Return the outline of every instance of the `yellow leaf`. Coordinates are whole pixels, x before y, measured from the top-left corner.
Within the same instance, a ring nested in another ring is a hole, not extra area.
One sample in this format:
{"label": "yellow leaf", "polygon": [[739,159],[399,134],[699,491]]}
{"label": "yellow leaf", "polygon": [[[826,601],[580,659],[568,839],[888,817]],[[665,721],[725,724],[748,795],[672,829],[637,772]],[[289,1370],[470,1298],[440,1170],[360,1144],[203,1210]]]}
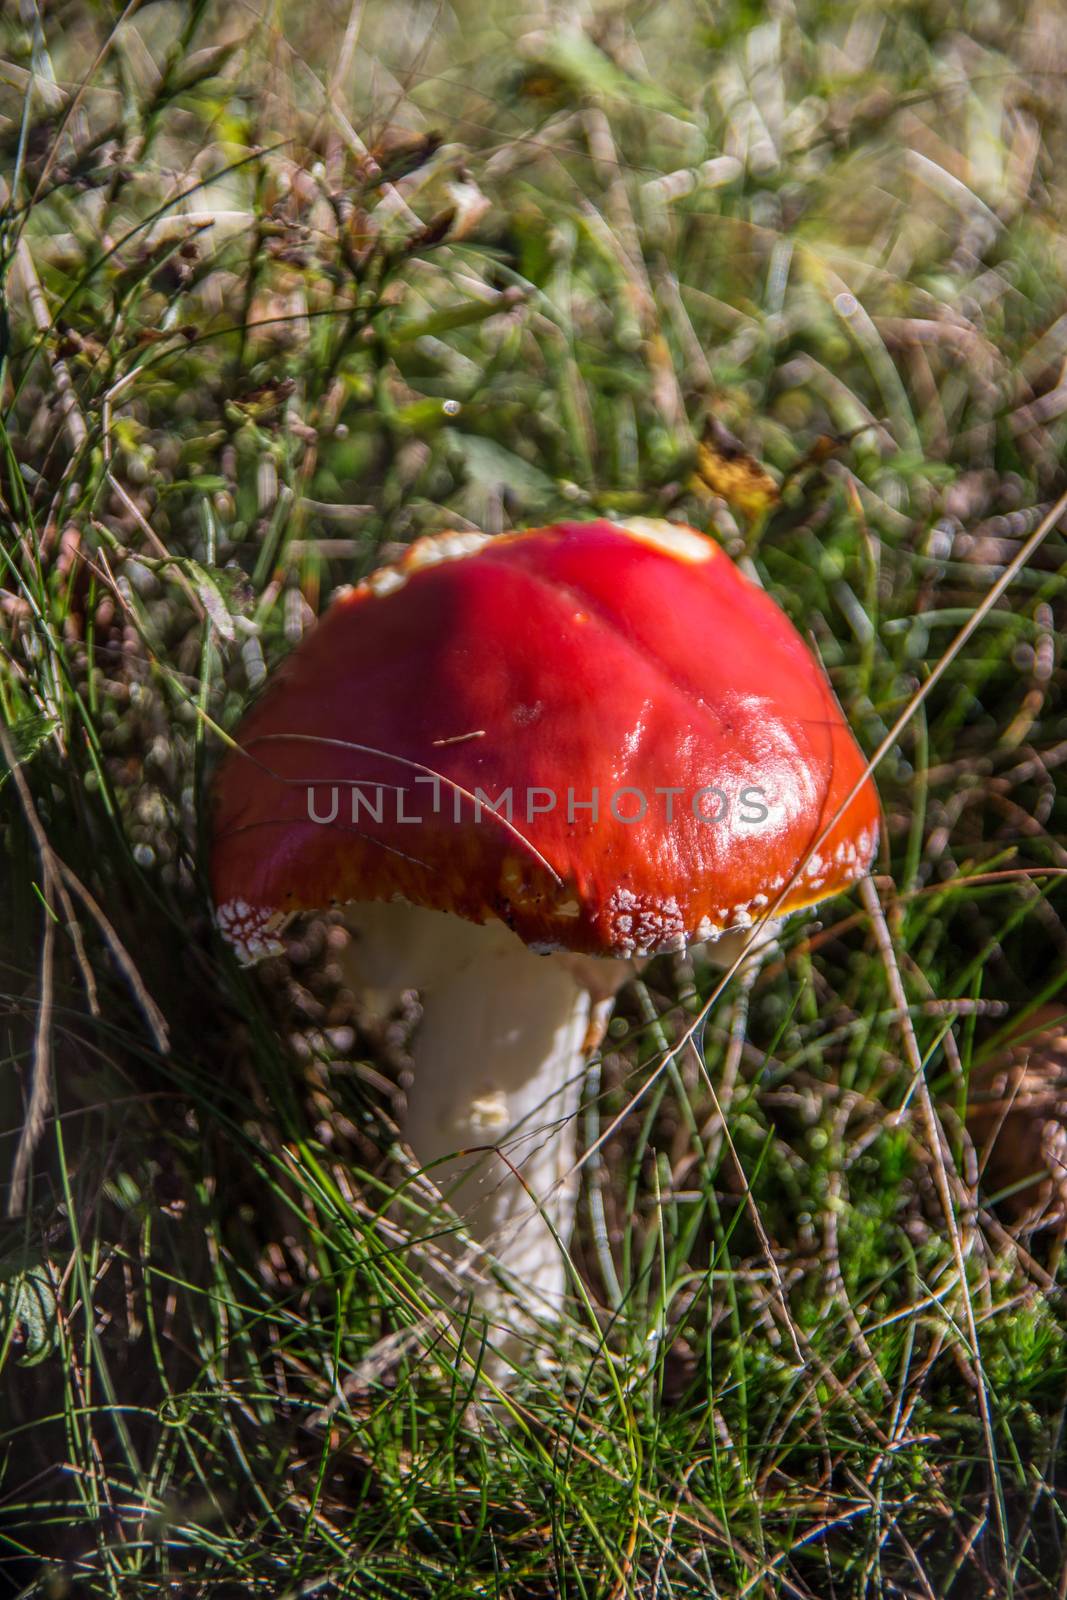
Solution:
{"label": "yellow leaf", "polygon": [[740,510],[746,517],[753,519],[764,514],[777,504],[780,498],[780,489],[777,483],[756,459],[746,452],[740,442],[714,419],[710,419],[697,449],[697,485],[724,499],[732,509]]}

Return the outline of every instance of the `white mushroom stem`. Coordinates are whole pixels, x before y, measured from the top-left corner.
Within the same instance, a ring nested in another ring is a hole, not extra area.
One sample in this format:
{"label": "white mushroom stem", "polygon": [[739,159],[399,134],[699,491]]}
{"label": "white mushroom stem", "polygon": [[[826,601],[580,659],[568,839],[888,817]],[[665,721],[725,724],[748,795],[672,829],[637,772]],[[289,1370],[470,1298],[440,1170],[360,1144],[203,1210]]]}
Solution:
{"label": "white mushroom stem", "polygon": [[[602,1035],[616,991],[635,969],[630,961],[532,953],[503,923],[475,925],[445,914],[388,903],[353,907],[347,919],[354,936],[351,966],[359,985],[385,1003],[409,987],[422,991],[423,1015],[413,1043],[414,1081],[408,1096],[407,1140],[414,1155],[465,1222],[468,1231],[506,1271],[525,1306],[538,1316],[558,1317],[567,1289],[566,1251],[572,1234],[578,1188],[575,1127],[586,1057]],[[501,1308],[499,1298],[490,1293],[482,1305],[494,1318]]]}

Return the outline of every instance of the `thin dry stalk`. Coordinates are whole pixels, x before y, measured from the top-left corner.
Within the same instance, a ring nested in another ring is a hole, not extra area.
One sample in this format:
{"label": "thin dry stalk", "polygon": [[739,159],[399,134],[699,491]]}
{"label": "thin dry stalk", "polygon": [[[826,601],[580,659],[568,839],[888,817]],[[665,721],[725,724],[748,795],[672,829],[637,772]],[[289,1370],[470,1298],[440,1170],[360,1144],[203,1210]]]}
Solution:
{"label": "thin dry stalk", "polygon": [[55,930],[61,914],[71,938],[92,1015],[100,1016],[96,982],[68,888],[77,895],[102,932],[147,1021],[157,1048],[163,1053],[168,1047],[168,1027],[160,1010],[148,994],[132,959],[96,900],[51,847],[7,729],[0,724],[0,750],[18,794],[23,813],[34,840],[40,863],[44,922],[39,965],[39,988],[30,1091],[25,1117],[14,1160],[6,1214],[16,1216],[24,1206],[31,1161],[42,1135],[52,1098],[52,1028],[55,980]]}
{"label": "thin dry stalk", "polygon": [[[70,371],[64,358],[54,352],[49,359],[54,383],[59,397],[59,406],[72,450],[77,455],[88,440],[88,430],[78,402]],[[51,335],[52,320],[25,236],[21,236],[16,246],[14,255],[35,326],[43,341]],[[0,176],[0,209],[9,203],[9,189]]]}
{"label": "thin dry stalk", "polygon": [[[890,933],[873,879],[867,875],[860,883],[861,897],[871,921],[893,1001],[899,1012],[899,1031],[914,1078],[914,1088],[930,1154],[932,1175],[944,1216],[956,1268],[986,1454],[999,1541],[1006,1574],[1009,1569],[1009,1538],[1001,1488],[989,1396],[984,1374],[974,1309],[966,1276],[966,1262],[952,1188],[962,1188],[953,1167],[951,1153],[932,1100]],[[969,1210],[974,1211],[975,1196],[966,1197]]]}

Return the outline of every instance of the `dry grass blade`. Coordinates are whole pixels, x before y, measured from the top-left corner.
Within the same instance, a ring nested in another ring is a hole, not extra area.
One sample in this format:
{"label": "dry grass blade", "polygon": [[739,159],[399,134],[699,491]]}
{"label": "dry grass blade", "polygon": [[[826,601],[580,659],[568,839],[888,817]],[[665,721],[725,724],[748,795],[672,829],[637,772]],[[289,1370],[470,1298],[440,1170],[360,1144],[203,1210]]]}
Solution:
{"label": "dry grass blade", "polygon": [[65,862],[57,860],[56,865],[64,881],[81,902],[99,929],[124,977],[149,1028],[158,1052],[165,1053],[169,1047],[169,1026],[162,1012],[147,990],[135,963],[113,926],[92,894]]}
{"label": "dry grass blade", "polygon": [[20,1215],[24,1207],[32,1158],[42,1136],[52,1097],[52,1037],[56,911],[54,905],[55,878],[50,864],[42,863],[44,920],[39,963],[39,988],[29,1096],[12,1168],[7,1204],[7,1216]]}
{"label": "dry grass blade", "polygon": [[[959,1199],[973,1211],[976,1202],[974,1195],[964,1195],[953,1165],[951,1152],[934,1107],[890,932],[873,878],[865,876],[859,888],[883,960],[889,989],[898,1013],[898,1025],[913,1078],[934,1179],[954,1257],[970,1360],[972,1361],[996,1521],[1006,1576],[1010,1571],[1009,1542],[1000,1471],[988,1391],[956,1208]],[[1013,1587],[1009,1576],[1008,1600]]]}
{"label": "dry grass blade", "polygon": [[148,994],[135,965],[98,903],[68,866],[58,858],[50,845],[7,728],[0,724],[0,749],[36,845],[41,872],[41,896],[44,912],[39,971],[39,984],[30,1094],[16,1152],[7,1207],[8,1215],[17,1215],[24,1206],[30,1162],[42,1134],[51,1098],[55,944],[56,926],[61,912],[73,942],[91,1013],[99,1016],[96,982],[67,887],[78,896],[99,927],[132,990],[161,1053],[168,1048],[168,1028],[162,1013]]}
{"label": "dry grass blade", "polygon": [[[88,430],[79,404],[68,364],[62,356],[54,353],[48,358],[72,452],[79,453],[88,440]],[[51,335],[53,328],[52,320],[27,240],[21,235],[15,247],[15,255],[23,287],[37,333],[46,341]],[[11,200],[10,190],[0,174],[0,211],[8,207]]]}
{"label": "dry grass blade", "polygon": [[[52,1092],[52,1027],[53,1015],[56,903],[66,899],[59,883],[53,855],[6,727],[0,724],[0,748],[37,847],[42,881],[40,892],[44,914],[39,967],[39,988],[32,1060],[30,1091],[12,1170],[7,1206],[8,1216],[18,1215],[24,1205],[31,1160],[43,1132]],[[90,994],[95,1000],[95,988],[90,988]],[[74,922],[72,912],[67,923]]]}

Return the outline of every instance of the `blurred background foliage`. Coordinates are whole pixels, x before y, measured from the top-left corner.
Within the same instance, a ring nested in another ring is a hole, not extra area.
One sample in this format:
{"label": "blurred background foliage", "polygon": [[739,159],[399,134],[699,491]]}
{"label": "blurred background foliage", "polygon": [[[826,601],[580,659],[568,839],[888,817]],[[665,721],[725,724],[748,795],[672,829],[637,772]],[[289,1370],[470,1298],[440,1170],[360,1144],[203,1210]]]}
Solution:
{"label": "blurred background foliage", "polygon": [[[214,937],[203,879],[204,786],[225,729],[334,593],[420,533],[616,513],[670,515],[703,527],[776,595],[815,644],[866,750],[874,749],[1062,491],[1067,409],[1067,16],[1055,2],[516,4],[392,0],[300,6],[19,0],[0,17],[0,407],[0,696],[3,708],[3,1127],[15,1202],[0,1239],[4,1564],[13,1594],[434,1596],[1057,1595],[1064,1593],[1062,1179],[1065,810],[1064,535],[1054,526],[878,767],[886,818],[882,895],[953,1168],[968,1276],[955,1272],[886,972],[864,913],[848,900],[796,921],[750,997],[730,989],[700,1039],[716,1102],[690,1051],[656,1069],[716,983],[701,955],[658,962],[625,994],[582,1112],[588,1160],[578,1261],[593,1298],[517,1381],[508,1407],[481,1402],[424,1288],[433,1219],[390,1212],[413,1004],[385,1024],[361,1014],[335,963],[345,930],[328,919],[297,929],[286,958],[240,975]],[[993,1163],[976,1088],[1023,1157]],[[1007,1057],[1021,1073],[1006,1103],[1004,1042],[1040,1027],[1041,1048]],[[964,1296],[982,1336],[969,1350]]]}

